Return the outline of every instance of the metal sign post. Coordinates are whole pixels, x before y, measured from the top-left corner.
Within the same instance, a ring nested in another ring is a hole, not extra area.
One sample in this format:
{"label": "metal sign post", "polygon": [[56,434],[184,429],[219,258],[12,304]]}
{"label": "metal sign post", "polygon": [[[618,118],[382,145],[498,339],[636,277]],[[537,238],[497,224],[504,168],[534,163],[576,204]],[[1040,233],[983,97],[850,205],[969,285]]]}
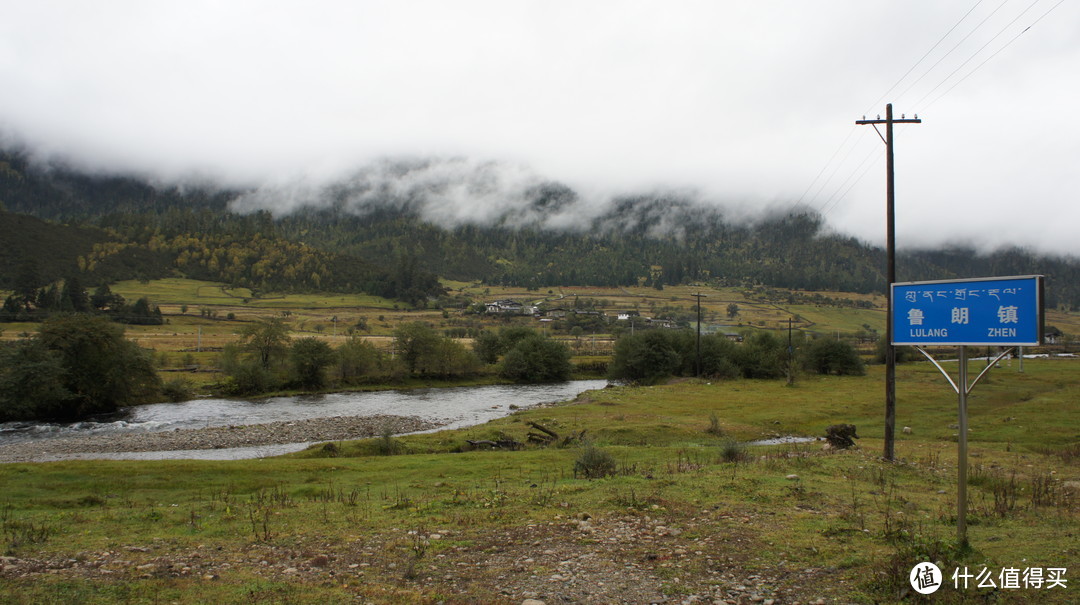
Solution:
{"label": "metal sign post", "polygon": [[[957,520],[958,542],[966,546],[967,473],[968,395],[983,376],[1017,346],[1042,344],[1044,317],[1042,276],[1017,277],[972,279],[968,280],[897,283],[891,287],[892,314],[888,319],[892,327],[893,345],[913,345],[943,374],[958,396],[958,467]],[[969,385],[967,349],[969,345],[1006,347]],[[954,382],[948,372],[923,347],[930,345],[959,345],[959,380]]]}

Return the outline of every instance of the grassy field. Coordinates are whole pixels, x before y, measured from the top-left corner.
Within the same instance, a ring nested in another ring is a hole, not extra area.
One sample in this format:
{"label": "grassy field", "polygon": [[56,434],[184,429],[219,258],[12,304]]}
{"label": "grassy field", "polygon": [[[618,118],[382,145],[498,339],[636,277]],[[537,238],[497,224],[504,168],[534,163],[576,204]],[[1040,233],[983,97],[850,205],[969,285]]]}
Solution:
{"label": "grassy field", "polygon": [[[296,334],[313,335],[332,341],[341,341],[351,332],[362,336],[386,337],[402,322],[425,321],[441,329],[464,326],[498,328],[507,320],[464,314],[459,310],[407,310],[401,303],[368,295],[326,293],[252,296],[246,288],[233,289],[218,283],[174,278],[147,282],[127,281],[113,285],[113,291],[132,301],[144,296],[161,308],[168,322],[165,326],[129,326],[129,333],[154,350],[176,351],[197,346],[200,332],[205,346],[215,347],[234,339],[238,329],[252,319],[271,316],[284,317]],[[571,308],[575,298],[600,300],[600,309],[609,315],[635,310],[647,317],[674,311],[695,313],[698,293],[706,294],[701,298],[703,323],[729,330],[751,329],[786,330],[790,318],[797,318],[793,328],[820,334],[854,334],[868,329],[884,332],[884,298],[879,295],[828,292],[816,293],[833,299],[872,303],[871,309],[765,302],[744,289],[700,286],[669,286],[661,291],[650,288],[554,287],[531,291],[521,288],[505,288],[443,280],[451,292],[480,302],[506,298],[532,302],[545,300]],[[1046,322],[1070,334],[1080,334],[1080,314],[1048,309]],[[35,324],[2,324],[4,339],[35,331]],[[734,304],[739,308],[736,316],[728,316],[728,306]],[[517,318],[518,323],[535,324],[531,318]]]}
{"label": "grassy field", "polygon": [[[924,363],[901,366],[898,373],[898,425],[912,428],[898,435],[897,462],[881,461],[881,368],[864,377],[800,377],[792,388],[779,381],[682,382],[646,388],[616,387],[587,393],[571,403],[522,411],[485,425],[454,431],[317,446],[289,457],[235,462],[66,462],[0,466],[0,514],[7,557],[0,571],[0,601],[15,603],[74,602],[103,603],[520,603],[528,597],[554,602],[648,602],[654,598],[750,601],[754,596],[779,602],[920,602],[904,592],[910,568],[919,561],[938,561],[948,580],[934,602],[1076,603],[1076,579],[1066,574],[1067,588],[954,590],[948,578],[953,569],[1077,568],[1077,521],[1080,473],[1080,360],[1048,359],[997,368],[970,398],[971,455],[968,551],[955,544],[956,398],[937,371]],[[854,451],[823,451],[820,444],[746,447],[736,443],[777,435],[821,435],[827,424],[853,422],[862,438]],[[524,441],[532,422],[592,445],[471,452],[466,441],[507,437]],[[584,476],[610,456],[613,474],[593,480]]]}
{"label": "grassy field", "polygon": [[[126,326],[126,335],[140,345],[153,350],[164,380],[178,378],[177,372],[197,365],[204,372],[182,375],[197,388],[211,387],[219,378],[213,373],[221,347],[236,340],[240,331],[253,320],[268,317],[284,318],[293,336],[314,336],[337,346],[353,336],[364,338],[386,351],[391,347],[393,330],[404,323],[422,321],[442,330],[466,328],[498,329],[512,324],[532,326],[546,331],[545,325],[530,317],[502,317],[468,314],[459,309],[408,310],[399,302],[367,295],[330,293],[312,294],[265,294],[257,299],[245,288],[230,288],[222,284],[177,278],[145,282],[127,281],[114,284],[111,289],[131,302],[145,296],[162,310],[167,323],[159,326]],[[546,301],[571,308],[576,298],[599,300],[599,309],[611,316],[624,311],[637,311],[647,317],[680,312],[685,316],[695,315],[697,300],[693,295],[700,292],[704,327],[731,333],[751,329],[784,332],[794,317],[793,330],[822,335],[850,336],[869,331],[884,332],[884,297],[877,295],[832,292],[796,293],[802,296],[820,295],[833,300],[873,304],[873,308],[765,302],[760,291],[737,288],[714,288],[699,285],[669,286],[661,291],[645,287],[553,287],[530,291],[524,288],[506,288],[443,280],[452,295],[462,295],[479,302],[508,298],[531,302]],[[612,353],[614,340],[609,333],[587,334],[576,337],[557,333],[579,359],[603,360]],[[1080,334],[1080,314],[1048,309],[1046,322],[1070,334]],[[12,340],[37,332],[36,323],[0,323],[0,338]],[[872,354],[873,344],[859,343],[859,350],[865,357]],[[729,316],[729,305],[738,307],[737,315]]]}

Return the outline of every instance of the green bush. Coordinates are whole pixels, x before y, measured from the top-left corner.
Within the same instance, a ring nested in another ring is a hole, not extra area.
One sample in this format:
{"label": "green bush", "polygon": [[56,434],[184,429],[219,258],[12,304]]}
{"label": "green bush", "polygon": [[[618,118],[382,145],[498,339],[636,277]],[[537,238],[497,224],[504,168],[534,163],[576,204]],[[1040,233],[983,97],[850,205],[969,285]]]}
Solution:
{"label": "green bush", "polygon": [[553,382],[568,380],[572,371],[569,350],[562,344],[551,339],[534,334],[517,342],[506,354],[500,368],[500,376],[521,383]]}
{"label": "green bush", "polygon": [[587,479],[596,479],[615,474],[617,466],[615,458],[608,452],[590,443],[582,449],[574,465],[574,473],[575,477],[581,476]]}
{"label": "green bush", "polygon": [[193,398],[194,394],[193,384],[185,378],[178,378],[165,382],[162,388],[162,395],[167,401],[174,402],[180,402],[187,401]]}
{"label": "green bush", "polygon": [[743,378],[777,378],[785,374],[787,360],[786,343],[772,333],[756,331],[750,333],[744,338],[744,342],[737,349],[736,361]]}
{"label": "green bush", "polygon": [[854,375],[865,375],[864,365],[857,352],[851,344],[847,342],[824,337],[815,339],[805,346],[802,352],[804,369],[821,374]]}
{"label": "green bush", "polygon": [[625,380],[647,384],[653,384],[674,374],[680,367],[682,359],[674,341],[674,335],[660,330],[651,330],[635,335],[621,338],[616,342],[614,356],[609,375],[616,380]]}
{"label": "green bush", "polygon": [[306,389],[321,389],[326,383],[325,370],[334,361],[334,351],[327,343],[314,337],[305,337],[293,341],[289,348],[289,357],[293,376],[297,385]]}
{"label": "green bush", "polygon": [[161,382],[155,371],[151,355],[123,337],[123,328],[105,317],[82,314],[52,315],[44,321],[37,335],[25,341],[4,346],[0,360],[0,417],[11,420],[24,419],[76,419],[96,414],[113,412],[122,407],[152,401],[158,394]]}

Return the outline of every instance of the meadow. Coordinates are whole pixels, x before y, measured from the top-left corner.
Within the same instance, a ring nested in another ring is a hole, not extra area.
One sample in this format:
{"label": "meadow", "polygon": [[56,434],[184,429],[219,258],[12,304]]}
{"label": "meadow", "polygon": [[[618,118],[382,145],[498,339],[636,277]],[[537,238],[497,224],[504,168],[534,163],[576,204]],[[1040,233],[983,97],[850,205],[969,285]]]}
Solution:
{"label": "meadow", "polygon": [[[527,597],[552,602],[642,602],[690,599],[748,602],[918,602],[907,586],[908,571],[921,560],[940,564],[948,584],[932,598],[937,602],[1076,602],[1078,484],[1080,480],[1080,360],[1055,357],[995,368],[970,398],[969,548],[959,548],[956,539],[956,396],[929,363],[904,364],[898,370],[898,424],[897,461],[882,461],[882,371],[876,366],[864,377],[799,376],[792,387],[780,381],[684,381],[651,387],[617,386],[586,393],[573,402],[524,410],[485,425],[453,431],[317,445],[288,457],[234,462],[152,462],[78,461],[0,465],[0,518],[5,556],[0,574],[0,601],[15,603],[70,602],[103,603],[522,603]],[[952,589],[953,569],[999,570],[1067,568],[1065,587]],[[853,450],[824,450],[821,442],[753,447],[744,442],[780,435],[819,436],[833,423],[854,423],[861,438]],[[556,445],[509,450],[474,448],[467,441],[511,439],[524,443],[538,425],[560,435]]]}

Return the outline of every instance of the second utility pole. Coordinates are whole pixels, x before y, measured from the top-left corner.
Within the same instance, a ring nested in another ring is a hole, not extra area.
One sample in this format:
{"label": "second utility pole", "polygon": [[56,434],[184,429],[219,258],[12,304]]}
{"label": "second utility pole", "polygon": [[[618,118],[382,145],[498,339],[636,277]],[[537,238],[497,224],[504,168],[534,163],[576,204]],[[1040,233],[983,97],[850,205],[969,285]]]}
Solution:
{"label": "second utility pole", "polygon": [[701,377],[701,298],[707,295],[696,293],[690,295],[697,298],[697,326],[696,349],[696,377]]}
{"label": "second utility pole", "polygon": [[883,121],[880,116],[875,120],[856,120],[857,125],[872,124],[877,132],[877,124],[885,124],[886,132],[882,140],[886,143],[887,185],[887,273],[886,346],[885,350],[886,376],[885,427],[884,440],[884,459],[889,460],[895,459],[895,349],[893,345],[893,326],[891,292],[891,285],[896,282],[895,267],[895,212],[893,130],[893,123],[921,123],[917,116],[913,119],[902,118],[894,121],[891,103],[886,105],[886,117]]}

